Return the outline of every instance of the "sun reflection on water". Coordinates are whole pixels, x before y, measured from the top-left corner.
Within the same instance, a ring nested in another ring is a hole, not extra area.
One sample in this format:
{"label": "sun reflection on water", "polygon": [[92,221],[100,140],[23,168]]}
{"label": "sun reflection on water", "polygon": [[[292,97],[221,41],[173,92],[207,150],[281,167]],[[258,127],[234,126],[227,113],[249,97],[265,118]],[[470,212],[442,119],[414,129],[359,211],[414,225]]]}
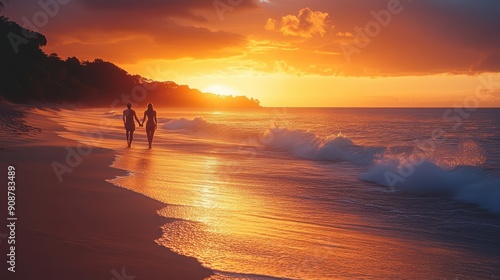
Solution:
{"label": "sun reflection on water", "polygon": [[[367,187],[355,179],[349,181],[344,178],[356,178],[345,165],[294,159],[290,156],[267,157],[242,155],[238,147],[220,149],[216,138],[200,137],[163,130],[159,131],[152,150],[146,150],[146,139],[138,132],[132,149],[125,149],[121,124],[105,128],[103,147],[115,149],[118,155],[113,166],[130,171],[132,175],[113,179],[113,183],[151,197],[168,205],[158,211],[159,215],[177,220],[162,227],[163,233],[157,243],[183,255],[195,257],[210,269],[238,272],[242,275],[222,273],[212,279],[256,279],[255,274],[297,279],[366,279],[375,278],[395,279],[403,275],[409,279],[445,279],[453,269],[464,267],[471,258],[458,249],[444,245],[433,239],[415,238],[415,228],[395,230],[392,223],[397,221],[398,217],[387,213],[388,221],[372,220],[372,215],[358,213],[374,200]],[[99,120],[91,114],[84,114],[77,122],[67,121],[67,129],[90,130]],[[470,154],[481,154],[475,145],[467,144],[463,157],[470,161]],[[212,124],[223,120],[221,112],[213,112]],[[231,121],[243,126],[247,118],[239,117]],[[78,139],[79,133],[70,130],[66,135]],[[394,205],[390,202],[386,205],[377,205],[378,209]],[[228,180],[227,173],[238,167]],[[374,140],[368,137],[366,144]],[[324,194],[334,194],[326,198]]]}

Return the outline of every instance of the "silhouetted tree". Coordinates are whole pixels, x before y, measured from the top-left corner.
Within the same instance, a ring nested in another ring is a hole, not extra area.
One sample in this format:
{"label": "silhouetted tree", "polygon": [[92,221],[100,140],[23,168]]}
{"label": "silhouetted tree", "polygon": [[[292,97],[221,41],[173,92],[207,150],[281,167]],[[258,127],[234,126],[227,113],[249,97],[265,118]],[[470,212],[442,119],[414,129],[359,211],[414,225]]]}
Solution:
{"label": "silhouetted tree", "polygon": [[158,106],[187,107],[259,107],[259,101],[242,96],[236,97],[224,97],[213,94],[206,94],[185,85],[179,85],[173,82],[158,82],[136,75],[132,75],[114,64],[100,59],[81,62],[77,57],[70,57],[63,61],[56,53],[48,55],[43,52],[41,48],[47,44],[46,38],[42,34],[28,31],[6,17],[0,16],[0,75],[2,79],[0,86],[0,95],[13,102],[24,103],[32,101],[59,102],[78,102],[92,106],[109,106],[115,99],[120,99],[123,94],[130,94],[133,89],[142,85],[149,90],[145,102],[155,102]]}

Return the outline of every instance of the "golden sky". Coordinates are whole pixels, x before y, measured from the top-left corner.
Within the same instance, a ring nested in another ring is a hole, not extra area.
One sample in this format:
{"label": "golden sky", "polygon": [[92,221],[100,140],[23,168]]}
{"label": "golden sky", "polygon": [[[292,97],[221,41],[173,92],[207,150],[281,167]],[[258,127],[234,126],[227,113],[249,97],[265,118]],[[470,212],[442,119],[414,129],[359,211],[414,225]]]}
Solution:
{"label": "golden sky", "polygon": [[205,91],[226,94],[244,95],[259,99],[264,106],[312,106],[331,107],[354,106],[438,106],[442,107],[465,106],[500,107],[500,37],[497,30],[500,25],[500,0],[463,0],[459,1],[437,0],[262,0],[258,1],[244,0],[62,0],[22,1],[13,0],[6,4],[2,13],[22,25],[46,35],[49,44],[43,49],[48,53],[56,53],[61,57],[75,56],[83,60],[98,58],[113,62],[131,73],[158,80],[169,80]]}

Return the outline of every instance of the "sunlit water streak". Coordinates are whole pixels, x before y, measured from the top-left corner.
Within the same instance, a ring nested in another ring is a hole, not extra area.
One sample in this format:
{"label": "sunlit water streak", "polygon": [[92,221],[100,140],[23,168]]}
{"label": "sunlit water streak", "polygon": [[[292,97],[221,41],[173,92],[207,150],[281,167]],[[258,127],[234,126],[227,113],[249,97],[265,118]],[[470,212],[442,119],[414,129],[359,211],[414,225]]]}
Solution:
{"label": "sunlit water streak", "polygon": [[[117,157],[113,166],[130,171],[130,175],[111,180],[116,184],[169,204],[158,214],[180,220],[163,226],[163,236],[156,242],[181,254],[196,257],[206,266],[217,272],[213,279],[493,279],[500,276],[500,180],[500,110],[478,110],[455,131],[442,117],[444,109],[271,109],[232,111],[159,110],[160,123],[152,149],[148,150],[144,131],[138,128],[132,148],[127,150],[120,112],[110,112],[105,109],[59,111],[54,118],[68,129],[59,135],[117,151]],[[378,182],[379,170],[393,170],[396,164],[416,151],[414,140],[428,139],[437,127],[445,132],[445,138],[428,157],[427,162],[394,191],[382,182]],[[95,136],[90,138],[82,136],[84,130]],[[103,131],[103,139],[97,136],[96,130]]]}

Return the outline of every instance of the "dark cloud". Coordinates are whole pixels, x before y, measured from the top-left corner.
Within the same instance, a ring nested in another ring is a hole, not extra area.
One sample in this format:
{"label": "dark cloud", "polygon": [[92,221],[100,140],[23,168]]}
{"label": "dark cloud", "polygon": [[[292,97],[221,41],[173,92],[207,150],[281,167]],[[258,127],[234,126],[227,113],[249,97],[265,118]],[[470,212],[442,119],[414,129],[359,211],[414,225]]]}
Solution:
{"label": "dark cloud", "polygon": [[[122,9],[145,10],[160,9],[177,11],[184,10],[207,9],[212,9],[214,1],[198,0],[78,0],[83,3],[84,3],[89,7],[96,9],[103,9],[118,10]],[[235,1],[219,0],[223,3],[237,7],[257,7],[253,0],[243,0]]]}
{"label": "dark cloud", "polygon": [[[247,58],[272,65],[274,60],[283,61],[296,69],[323,75],[334,73],[369,76],[382,75],[420,75],[444,73],[473,74],[484,72],[500,72],[500,37],[497,30],[500,25],[500,0],[400,0],[402,7],[401,13],[392,15],[390,21],[373,36],[369,36],[369,43],[357,48],[347,59],[342,53],[341,44],[354,46],[357,30],[366,33],[365,27],[375,20],[372,12],[379,12],[387,9],[388,4],[398,0],[346,0],[326,1],[322,0],[300,1],[276,0],[264,5],[259,19],[249,18],[249,24],[243,22],[244,18],[232,17],[231,26],[220,20],[211,0],[135,0],[71,0],[40,32],[47,36],[51,50],[70,55],[98,56],[110,60],[116,59],[123,63],[132,63],[142,58],[216,58],[231,56],[245,51],[248,41],[246,37],[288,43],[287,47],[279,47],[253,54]],[[4,9],[12,19],[19,22],[24,15],[30,18],[40,9],[36,1],[11,1]],[[244,0],[234,9],[235,13],[244,12],[257,6],[257,1]],[[225,28],[239,32],[244,35],[219,30]],[[220,3],[229,3],[228,0],[220,0]]]}
{"label": "dark cloud", "polygon": [[472,66],[471,69],[472,72],[499,72],[500,58],[500,52],[495,52],[493,53],[488,55],[483,58],[485,59],[481,59],[477,64]]}
{"label": "dark cloud", "polygon": [[[49,52],[56,52],[63,57],[76,55],[85,59],[92,59],[97,57],[119,63],[134,63],[143,59],[215,58],[231,56],[240,53],[235,49],[244,47],[246,43],[245,36],[208,27],[210,23],[195,23],[190,19],[194,19],[200,22],[204,17],[197,13],[203,10],[205,15],[210,15],[218,20],[216,9],[212,6],[213,1],[190,0],[178,1],[160,1],[154,0],[134,1],[128,0],[112,1],[74,0],[61,7],[58,14],[50,20],[46,26],[40,27],[39,31],[47,36],[48,45],[45,49]],[[23,16],[31,19],[34,14],[42,9],[36,2],[29,2],[13,1],[9,16],[14,20],[22,24]],[[253,7],[252,1],[241,1],[240,7],[247,8]]]}
{"label": "dark cloud", "polygon": [[[441,73],[474,74],[481,72],[500,72],[500,36],[497,35],[500,24],[500,1],[492,0],[477,1],[473,0],[450,1],[444,0],[414,0],[412,1],[401,1],[402,9],[401,13],[393,16],[387,27],[381,27],[380,31],[376,36],[370,37],[370,43],[365,47],[359,49],[360,53],[351,55],[352,60],[348,68],[357,73],[370,73],[376,75],[416,75]],[[354,33],[354,27],[366,28],[369,22],[374,20],[371,11],[378,12],[386,8],[389,1],[369,0],[350,1],[346,0],[339,0],[334,6],[334,22],[340,31]]]}
{"label": "dark cloud", "polygon": [[[206,18],[200,11],[208,11],[215,12],[214,2],[218,1],[206,0],[132,0],[78,0],[90,9],[94,10],[114,12],[120,12],[147,13],[162,16],[172,16],[189,18],[205,22]],[[226,0],[217,0],[223,5],[225,4],[234,9],[255,8],[256,6],[253,0],[247,0],[231,1],[231,3]]]}
{"label": "dark cloud", "polygon": [[[309,11],[319,11],[323,14],[328,14],[328,25],[336,28],[316,28],[324,36],[311,36],[310,27],[318,26],[323,27],[323,18],[317,21],[317,25],[312,24],[311,13],[303,13],[307,9],[302,9],[298,16],[289,15],[290,11],[285,12],[281,15],[286,21],[278,21],[279,17],[268,19],[264,29],[270,31],[282,30],[284,35],[299,36],[307,40],[306,44],[281,35],[277,40],[286,40],[293,43],[298,49],[293,57],[289,55],[281,58],[294,67],[315,74],[343,73],[347,75],[377,76],[394,75],[421,75],[446,73],[461,74],[475,74],[485,72],[500,72],[500,36],[497,35],[500,24],[500,0],[459,0],[455,1],[441,0],[340,0],[333,1],[313,0],[303,4],[310,7]],[[395,5],[399,12],[387,15],[390,5]],[[283,0],[273,3],[292,8],[288,2]],[[378,13],[379,21],[373,15]],[[273,57],[280,56],[277,52]]]}
{"label": "dark cloud", "polygon": [[214,31],[207,28],[191,26],[184,26],[169,20],[159,21],[145,21],[139,26],[129,22],[123,23],[113,21],[103,30],[104,20],[100,19],[85,26],[75,27],[71,33],[62,34],[53,44],[53,48],[68,49],[85,57],[99,56],[118,63],[134,63],[144,59],[166,59],[195,58],[199,59],[225,57],[240,54],[237,49],[242,49],[246,43],[246,38],[238,34],[222,31]]}

